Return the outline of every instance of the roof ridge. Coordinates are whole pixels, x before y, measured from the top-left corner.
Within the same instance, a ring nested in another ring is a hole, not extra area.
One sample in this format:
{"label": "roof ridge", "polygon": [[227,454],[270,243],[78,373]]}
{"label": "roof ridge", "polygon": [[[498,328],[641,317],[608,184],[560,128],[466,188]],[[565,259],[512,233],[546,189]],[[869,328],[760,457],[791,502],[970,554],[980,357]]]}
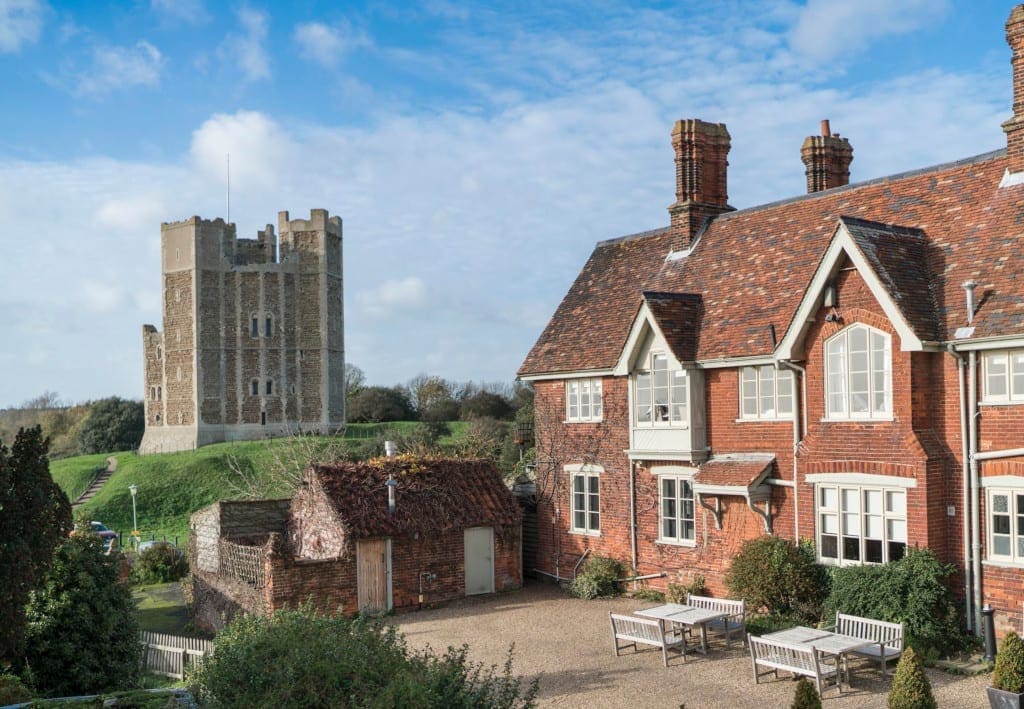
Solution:
{"label": "roof ridge", "polygon": [[597,242],[596,247],[604,246],[613,244],[647,237],[660,235],[669,231],[670,227],[666,226],[651,229],[644,231],[603,240]]}

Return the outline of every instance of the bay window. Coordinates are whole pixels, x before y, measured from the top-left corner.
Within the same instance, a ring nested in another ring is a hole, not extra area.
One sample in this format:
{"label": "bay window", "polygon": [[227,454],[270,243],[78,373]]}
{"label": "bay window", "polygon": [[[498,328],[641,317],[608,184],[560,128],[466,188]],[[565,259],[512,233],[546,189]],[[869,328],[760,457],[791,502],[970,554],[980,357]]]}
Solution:
{"label": "bay window", "polygon": [[897,560],[904,556],[907,544],[906,489],[896,488],[820,484],[816,488],[817,536],[817,553],[821,563],[843,565],[867,563],[879,564]]}
{"label": "bay window", "polygon": [[651,353],[648,359],[634,376],[634,425],[659,426],[681,425],[687,423],[687,381],[686,372],[679,368],[670,366],[668,355],[663,353]]}

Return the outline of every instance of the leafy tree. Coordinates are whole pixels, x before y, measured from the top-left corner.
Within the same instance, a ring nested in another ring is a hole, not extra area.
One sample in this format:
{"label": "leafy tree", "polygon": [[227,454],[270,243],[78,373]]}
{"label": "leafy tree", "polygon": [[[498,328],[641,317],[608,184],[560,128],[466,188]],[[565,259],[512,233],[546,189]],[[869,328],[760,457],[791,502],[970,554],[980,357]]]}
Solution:
{"label": "leafy tree", "polygon": [[390,388],[378,386],[371,386],[364,388],[350,398],[347,405],[347,419],[351,422],[368,422],[375,423],[382,422],[410,420],[414,418],[414,413],[407,394],[399,388]]}
{"label": "leafy tree", "polygon": [[470,420],[474,418],[487,417],[502,420],[507,420],[512,418],[514,411],[510,402],[503,396],[483,389],[463,399],[461,407],[461,416],[463,420]]}
{"label": "leafy tree", "polygon": [[421,374],[408,381],[406,386],[411,400],[421,421],[436,422],[457,420],[459,416],[459,405],[454,396],[454,386],[446,380],[440,377]]}
{"label": "leafy tree", "polygon": [[488,708],[532,707],[537,690],[536,680],[524,689],[519,678],[511,676],[511,651],[502,673],[467,662],[467,648],[449,650],[439,657],[429,651],[411,652],[393,626],[362,618],[353,619],[320,615],[307,608],[279,610],[270,617],[252,615],[237,618],[217,636],[217,651],[187,677],[205,707],[279,707],[392,706]]}
{"label": "leafy tree", "polygon": [[904,652],[897,666],[888,698],[888,709],[937,709],[937,704],[932,693],[930,683],[924,671],[921,660],[912,647],[908,647]]}
{"label": "leafy tree", "polygon": [[100,538],[83,525],[57,549],[52,566],[41,587],[32,593],[27,610],[25,658],[36,688],[44,694],[52,696],[97,693],[133,688],[138,680],[141,656],[135,607],[129,587],[119,580],[119,556],[106,556]]}
{"label": "leafy tree", "polygon": [[25,607],[31,590],[38,584],[49,567],[56,547],[66,538],[71,526],[71,508],[67,498],[49,474],[48,442],[38,427],[19,430],[9,450],[0,441],[0,590],[0,667],[6,662],[20,664],[22,639],[25,626]]}
{"label": "leafy tree", "polygon": [[821,606],[828,592],[828,578],[823,567],[816,563],[813,548],[807,543],[799,544],[780,537],[766,535],[746,541],[733,559],[726,576],[726,585],[732,594],[745,600],[748,607],[755,611],[766,608],[767,612],[798,616],[805,621],[815,621],[820,614]]}
{"label": "leafy tree", "polygon": [[101,453],[136,449],[141,441],[145,426],[143,402],[126,400],[115,396],[95,402],[79,435],[79,443],[83,453]]}

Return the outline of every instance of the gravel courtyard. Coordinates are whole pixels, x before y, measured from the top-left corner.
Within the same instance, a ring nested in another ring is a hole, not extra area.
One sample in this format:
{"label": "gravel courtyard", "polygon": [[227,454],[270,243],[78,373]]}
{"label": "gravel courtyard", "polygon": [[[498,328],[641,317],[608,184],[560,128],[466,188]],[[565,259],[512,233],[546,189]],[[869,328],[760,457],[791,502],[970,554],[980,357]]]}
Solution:
{"label": "gravel courtyard", "polygon": [[[502,666],[510,643],[515,643],[514,673],[529,678],[540,676],[540,706],[678,708],[683,704],[689,709],[708,707],[790,707],[795,685],[789,678],[774,680],[769,676],[755,686],[748,653],[735,642],[729,652],[717,638],[708,657],[690,654],[684,663],[673,656],[668,668],[663,667],[660,651],[653,648],[635,654],[630,648],[617,658],[612,650],[608,612],[628,612],[654,603],[625,598],[585,601],[573,598],[553,585],[531,582],[520,591],[488,597],[464,599],[441,608],[397,615],[393,620],[413,648],[429,646],[437,650],[468,643],[472,660]],[[876,669],[861,661],[853,660],[853,689],[845,688],[840,696],[833,689],[825,693],[826,707],[884,707],[891,678],[882,682]],[[980,708],[988,706],[985,691],[989,676],[963,677],[927,670],[939,707]]]}

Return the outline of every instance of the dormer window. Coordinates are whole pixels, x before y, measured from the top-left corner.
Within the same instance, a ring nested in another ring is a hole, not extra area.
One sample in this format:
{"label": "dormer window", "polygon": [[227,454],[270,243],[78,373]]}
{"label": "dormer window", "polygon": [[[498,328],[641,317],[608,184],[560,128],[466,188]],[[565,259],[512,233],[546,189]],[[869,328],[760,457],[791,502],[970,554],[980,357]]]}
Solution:
{"label": "dormer window", "polygon": [[826,411],[828,419],[891,419],[892,413],[891,339],[887,333],[859,324],[846,328],[825,342],[826,396]]}
{"label": "dormer window", "polygon": [[687,423],[687,382],[686,373],[676,365],[671,367],[668,355],[664,353],[652,352],[642,368],[637,370],[634,376],[634,384],[635,426],[666,426],[681,425]]}

